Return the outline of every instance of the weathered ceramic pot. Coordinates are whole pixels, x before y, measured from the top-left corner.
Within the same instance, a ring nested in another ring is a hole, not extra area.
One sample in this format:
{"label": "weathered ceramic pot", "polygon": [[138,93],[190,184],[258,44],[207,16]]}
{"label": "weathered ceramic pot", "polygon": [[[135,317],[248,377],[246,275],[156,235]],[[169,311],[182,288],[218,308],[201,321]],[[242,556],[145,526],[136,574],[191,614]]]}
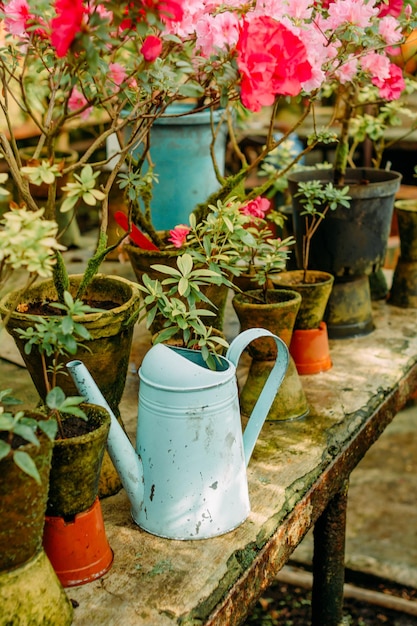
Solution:
{"label": "weathered ceramic pot", "polygon": [[395,268],[391,287],[388,298],[388,303],[405,308],[417,308],[417,200],[402,200],[395,202],[395,210],[397,218],[400,242],[400,254]]}
{"label": "weathered ceramic pot", "polygon": [[[232,303],[240,322],[241,330],[256,327],[266,328],[283,340],[288,348],[291,342],[295,321],[301,302],[301,296],[294,290],[267,290],[268,298],[268,303],[259,302],[262,298],[262,291],[255,290],[237,294],[233,298]],[[266,338],[256,339],[249,347],[248,351],[252,358],[247,379],[240,393],[241,412],[245,415],[250,415],[262,389],[269,375],[276,357],[276,347],[270,339]],[[268,414],[267,420],[279,421],[299,418],[308,414],[309,408],[293,358],[290,357],[288,369],[280,388]]]}
{"label": "weathered ceramic pot", "polygon": [[271,279],[275,288],[281,288],[293,290],[300,294],[302,299],[296,319],[294,328],[306,330],[319,328],[320,324],[323,319],[334,281],[334,276],[328,273],[316,270],[309,270],[307,273],[307,280],[304,282],[304,274],[303,270],[294,270],[292,271],[285,271],[272,275]]}
{"label": "weathered ceramic pot", "polygon": [[[64,439],[57,439],[54,443],[51,466],[50,482],[46,514],[50,516],[70,517],[86,510],[93,505],[97,497],[101,467],[108,434],[110,427],[110,414],[104,409],[95,405],[83,404],[81,405],[88,417],[88,424],[92,430],[85,434]],[[61,417],[63,422],[71,417]]]}
{"label": "weathered ceramic pot", "polygon": [[33,478],[24,472],[16,465],[10,456],[0,460],[0,571],[19,566],[34,556],[41,548],[45,514],[48,492],[53,443],[45,435],[41,434],[38,436],[40,447],[30,443],[20,446],[19,450],[26,452],[35,463],[41,478],[41,484],[37,483]]}
{"label": "weathered ceramic pot", "polygon": [[54,626],[70,626],[73,619],[73,607],[57,577],[55,572],[45,553],[42,549],[21,566],[14,568],[10,571],[0,572],[0,626],[28,626],[33,625]]}

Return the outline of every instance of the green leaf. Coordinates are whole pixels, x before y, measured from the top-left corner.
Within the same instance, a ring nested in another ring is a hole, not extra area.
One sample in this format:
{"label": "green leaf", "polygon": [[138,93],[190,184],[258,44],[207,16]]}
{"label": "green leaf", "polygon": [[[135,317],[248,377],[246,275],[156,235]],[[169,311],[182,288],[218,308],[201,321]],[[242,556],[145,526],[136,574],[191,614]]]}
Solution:
{"label": "green leaf", "polygon": [[39,473],[35,464],[33,460],[26,452],[22,451],[16,451],[13,456],[14,461],[19,468],[24,472],[36,480],[37,484],[41,484],[41,479]]}
{"label": "green leaf", "polygon": [[61,213],[65,213],[70,211],[74,208],[77,203],[78,199],[78,197],[69,197],[67,196],[62,203],[60,207],[60,211]]}
{"label": "green leaf", "polygon": [[6,457],[9,453],[11,449],[11,448],[10,444],[9,444],[4,441],[0,439],[0,460],[1,460]]}
{"label": "green leaf", "polygon": [[19,423],[14,427],[14,433],[29,442],[37,446],[40,445],[37,437],[35,433],[32,428],[23,424]]}
{"label": "green leaf", "polygon": [[185,253],[177,258],[177,265],[183,276],[187,275],[192,271],[193,267],[193,261],[191,256],[189,253]]}
{"label": "green leaf", "polygon": [[65,395],[62,389],[57,386],[52,389],[46,396],[46,403],[49,408],[53,410],[55,409],[59,409],[65,399]]}
{"label": "green leaf", "polygon": [[57,433],[58,427],[58,425],[55,419],[47,419],[49,420],[40,421],[38,424],[40,431],[41,429],[43,433],[45,433],[48,438],[52,441],[55,439]]}
{"label": "green leaf", "polygon": [[196,84],[187,83],[180,86],[178,90],[180,94],[187,97],[198,98],[203,95],[204,95],[204,90],[201,86]]}
{"label": "green leaf", "polygon": [[178,285],[178,291],[179,295],[183,296],[187,294],[187,292],[189,289],[189,282],[187,278],[183,277],[182,277],[179,282]]}
{"label": "green leaf", "polygon": [[95,206],[96,204],[96,199],[92,193],[90,192],[85,192],[82,197],[84,202],[88,205],[91,206]]}

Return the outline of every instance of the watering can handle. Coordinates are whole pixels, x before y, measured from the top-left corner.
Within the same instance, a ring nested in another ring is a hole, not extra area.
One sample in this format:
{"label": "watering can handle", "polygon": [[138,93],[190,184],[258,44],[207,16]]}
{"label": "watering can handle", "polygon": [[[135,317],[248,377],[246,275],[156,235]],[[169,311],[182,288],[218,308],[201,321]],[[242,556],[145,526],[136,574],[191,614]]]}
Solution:
{"label": "watering can handle", "polygon": [[226,358],[232,362],[237,367],[239,359],[244,349],[254,340],[261,337],[270,337],[274,339],[277,345],[277,357],[274,365],[254,407],[244,432],[243,441],[246,466],[248,464],[257,440],[266,418],[287,370],[289,362],[289,353],[286,344],[278,337],[266,329],[258,328],[251,328],[239,334],[232,342],[226,354]]}

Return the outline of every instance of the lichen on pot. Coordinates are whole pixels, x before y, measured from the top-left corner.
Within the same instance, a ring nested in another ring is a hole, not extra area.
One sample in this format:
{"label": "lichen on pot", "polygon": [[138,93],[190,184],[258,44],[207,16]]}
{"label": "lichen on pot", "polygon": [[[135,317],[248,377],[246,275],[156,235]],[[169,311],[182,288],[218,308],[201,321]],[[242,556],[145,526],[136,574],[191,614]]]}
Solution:
{"label": "lichen on pot", "polygon": [[108,434],[110,427],[110,417],[107,411],[101,407],[83,403],[81,406],[87,415],[89,424],[95,426],[91,432],[70,438],[56,440],[53,451],[49,493],[47,507],[47,515],[54,516],[71,517],[78,513],[86,510],[92,506],[98,494],[99,477]]}

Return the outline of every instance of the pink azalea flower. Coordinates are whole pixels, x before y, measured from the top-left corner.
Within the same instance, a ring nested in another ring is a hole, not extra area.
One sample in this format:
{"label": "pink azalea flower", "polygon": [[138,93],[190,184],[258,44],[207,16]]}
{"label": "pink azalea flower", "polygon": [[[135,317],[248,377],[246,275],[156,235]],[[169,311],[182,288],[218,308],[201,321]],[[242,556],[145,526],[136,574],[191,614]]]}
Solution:
{"label": "pink azalea flower", "polygon": [[141,48],[141,53],[143,54],[145,61],[150,62],[155,61],[157,57],[161,54],[162,48],[162,41],[159,37],[152,35],[148,35],[145,39]]}
{"label": "pink azalea flower", "polygon": [[83,18],[85,11],[83,0],[56,0],[55,5],[56,17],[51,20],[51,42],[55,49],[58,57],[65,57],[77,33],[80,32]]}
{"label": "pink azalea flower", "polygon": [[183,16],[183,0],[160,0],[158,3],[158,11],[162,20],[166,23],[173,21],[181,21]]}
{"label": "pink azalea flower", "polygon": [[113,12],[108,10],[104,5],[100,4],[99,3],[96,8],[97,13],[99,14],[101,18],[106,19],[110,22],[114,21],[113,20]]}
{"label": "pink azalea flower", "polygon": [[272,105],[277,95],[287,95],[294,96],[299,94],[301,90],[301,83],[310,79],[312,74],[305,47],[302,41],[281,23],[267,16],[256,17],[250,21],[245,20],[239,37],[237,48],[238,54],[237,63],[242,76],[241,87],[241,100],[245,107],[253,111],[259,111],[262,106]]}
{"label": "pink azalea flower", "polygon": [[382,81],[390,77],[390,67],[391,63],[387,57],[382,55],[375,52],[371,52],[361,57],[361,65],[364,70],[369,72],[372,76],[376,76]]}
{"label": "pink azalea flower", "polygon": [[352,57],[345,62],[345,63],[335,70],[335,75],[341,84],[345,84],[351,81],[355,76],[357,72],[358,68],[358,60],[354,57]]}
{"label": "pink azalea flower", "polygon": [[271,204],[270,200],[266,198],[260,196],[242,206],[240,210],[243,214],[257,218],[264,219],[266,214],[270,208]]}
{"label": "pink azalea flower", "polygon": [[[68,107],[70,111],[76,111],[83,108],[88,102],[83,94],[82,94],[75,86],[68,101]],[[81,114],[82,119],[87,119],[91,113],[92,107],[87,107]]]}
{"label": "pink azalea flower", "polygon": [[379,32],[388,45],[394,45],[399,43],[402,38],[402,34],[400,26],[397,20],[391,15],[387,15],[379,20]]}
{"label": "pink azalea flower", "polygon": [[116,85],[121,85],[125,79],[126,77],[126,72],[122,65],[118,63],[110,63],[109,66],[110,76],[110,80]]}
{"label": "pink azalea flower", "polygon": [[196,25],[196,35],[197,33],[196,47],[202,55],[208,57],[216,52],[216,48],[225,49],[227,46],[232,47],[236,45],[239,35],[239,22],[236,14],[225,12],[213,16],[206,14],[201,17]]}
{"label": "pink azalea flower", "polygon": [[308,19],[311,15],[313,8],[311,0],[292,0],[288,4],[286,8],[289,15],[297,20],[303,20]]}
{"label": "pink azalea flower", "polygon": [[177,248],[181,248],[186,241],[187,236],[190,231],[190,227],[183,224],[179,224],[174,229],[170,230],[170,237],[167,239]]}
{"label": "pink azalea flower", "polygon": [[5,29],[11,34],[20,37],[26,35],[26,31],[28,20],[33,17],[30,12],[27,0],[11,0],[10,2],[4,5],[4,12],[6,16],[4,23]]}
{"label": "pink azalea flower", "polygon": [[401,68],[394,64],[391,64],[389,70],[389,77],[384,80],[374,76],[372,79],[372,83],[378,87],[381,98],[391,101],[398,99],[405,88],[405,82]]}
{"label": "pink azalea flower", "polygon": [[329,10],[328,27],[333,30],[334,30],[346,23],[349,23],[357,26],[364,29],[370,25],[372,17],[378,14],[378,9],[373,6],[373,2],[366,3],[362,0],[335,0],[335,2],[329,4]]}

